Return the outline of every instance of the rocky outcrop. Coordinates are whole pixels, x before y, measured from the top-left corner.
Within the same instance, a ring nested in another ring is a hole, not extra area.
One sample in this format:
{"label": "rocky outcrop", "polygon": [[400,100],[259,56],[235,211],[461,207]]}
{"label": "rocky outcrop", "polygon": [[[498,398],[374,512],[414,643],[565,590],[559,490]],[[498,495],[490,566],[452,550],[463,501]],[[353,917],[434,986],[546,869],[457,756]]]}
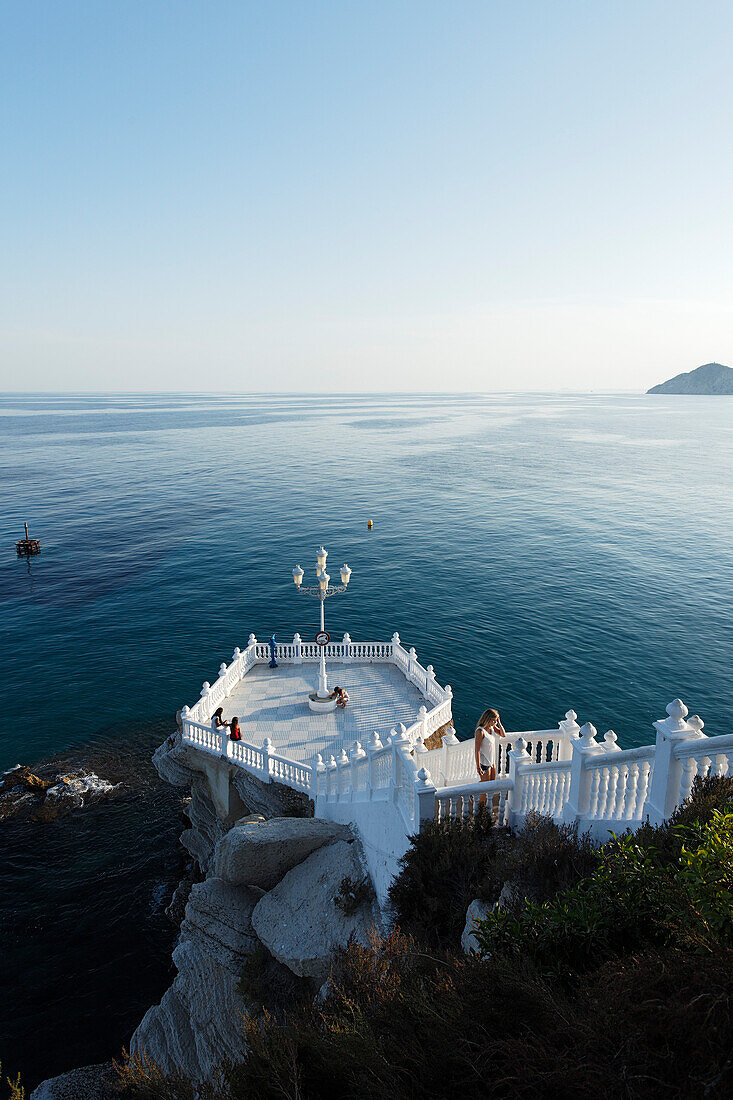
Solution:
{"label": "rocky outcrop", "polygon": [[467,908],[465,926],[461,938],[461,947],[465,954],[469,954],[478,950],[478,944],[475,938],[476,926],[475,922],[486,918],[491,911],[492,907],[487,903],[479,899],[474,899]]}
{"label": "rocky outcrop", "polygon": [[182,788],[190,787],[193,780],[200,771],[195,765],[195,757],[182,742],[181,733],[173,734],[157,748],[152,757],[153,764],[161,778],[172,786]]}
{"label": "rocky outcrop", "polygon": [[30,1095],[29,1100],[119,1100],[120,1094],[116,1084],[118,1079],[111,1062],[78,1068],[42,1082]]}
{"label": "rocky outcrop", "polygon": [[240,1022],[245,1009],[238,987],[245,959],[259,945],[251,925],[251,914],[261,895],[213,877],[192,887],[181,928],[181,939],[172,956],[179,973],[159,1004],[148,1011],[133,1036],[130,1047],[132,1054],[145,1054],[165,1070],[181,1069],[195,1081],[210,1079],[216,1067],[225,1060],[243,1053]]}
{"label": "rocky outcrop", "polygon": [[353,913],[338,904],[338,894],[344,878],[353,881],[363,879],[364,873],[355,841],[339,840],[319,848],[286,874],[277,886],[260,899],[252,915],[252,925],[260,940],[277,960],[287,966],[296,974],[312,978],[319,986],[329,977],[334,950],[346,946],[351,937],[367,942],[370,930],[379,922],[378,912],[374,904],[359,904]]}
{"label": "rocky outcrop", "polygon": [[[218,1065],[243,1053],[243,1019],[250,1005],[241,983],[254,955],[266,973],[295,976],[314,980],[313,991],[329,976],[332,953],[353,935],[364,940],[379,915],[368,892],[344,893],[343,909],[337,903],[342,880],[363,881],[364,874],[359,851],[348,827],[310,818],[265,818],[257,813],[241,819],[228,829],[218,821],[203,776],[193,771],[188,815],[192,825],[181,838],[207,872],[206,880],[191,885],[180,927],[180,940],[172,955],[178,973],[159,1004],[148,1010],[130,1042],[131,1054],[145,1055],[166,1071],[181,1070],[193,1081],[211,1080]],[[255,928],[254,912],[261,914]]]}
{"label": "rocky outcrop", "polygon": [[0,821],[10,819],[49,822],[73,810],[77,810],[119,791],[122,784],[114,784],[90,771],[78,769],[63,774],[55,764],[42,765],[42,774],[37,774],[26,766],[17,765],[0,776]]}
{"label": "rocky outcrop", "polygon": [[217,816],[205,777],[194,773],[191,783],[191,797],[184,809],[191,826],[181,834],[180,841],[205,874],[209,870],[216,845],[226,833],[226,829]]}
{"label": "rocky outcrop", "polygon": [[256,777],[241,769],[233,769],[231,781],[233,787],[245,805],[253,812],[260,813],[267,817],[282,816],[298,818],[313,817],[314,805],[307,795],[279,783],[264,783]]}
{"label": "rocky outcrop", "polygon": [[286,873],[323,845],[339,839],[352,839],[348,827],[317,819],[274,818],[266,822],[261,820],[238,823],[226,835],[217,847],[214,869],[214,874],[235,885],[256,886],[268,891],[276,886]]}

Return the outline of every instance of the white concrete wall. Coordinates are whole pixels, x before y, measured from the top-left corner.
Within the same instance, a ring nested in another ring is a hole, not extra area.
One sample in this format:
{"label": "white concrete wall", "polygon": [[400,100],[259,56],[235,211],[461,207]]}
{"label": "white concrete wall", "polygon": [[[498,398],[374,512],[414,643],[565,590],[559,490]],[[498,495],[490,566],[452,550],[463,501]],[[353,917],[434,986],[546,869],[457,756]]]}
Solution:
{"label": "white concrete wall", "polygon": [[409,847],[409,842],[400,812],[394,802],[380,801],[360,803],[345,802],[341,803],[330,802],[320,799],[316,806],[316,816],[342,824],[351,825],[359,836],[380,907],[384,910],[387,904],[389,887],[399,871],[399,860]]}

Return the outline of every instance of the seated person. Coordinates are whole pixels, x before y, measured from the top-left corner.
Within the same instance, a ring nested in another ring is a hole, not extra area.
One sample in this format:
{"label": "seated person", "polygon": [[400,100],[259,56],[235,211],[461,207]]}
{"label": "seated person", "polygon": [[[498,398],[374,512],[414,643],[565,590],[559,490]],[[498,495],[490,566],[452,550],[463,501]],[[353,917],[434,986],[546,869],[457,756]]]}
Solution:
{"label": "seated person", "polygon": [[229,724],[229,729],[230,731],[229,736],[232,741],[241,741],[241,733],[238,721],[238,716],[233,716]]}
{"label": "seated person", "polygon": [[228,728],[228,723],[223,718],[223,707],[218,707],[212,716],[211,721],[211,727],[213,732],[220,735],[222,730]]}
{"label": "seated person", "polygon": [[343,688],[336,686],[330,694],[330,698],[336,698],[337,702],[336,705],[341,708],[345,708],[348,701],[349,701],[349,697],[347,693]]}

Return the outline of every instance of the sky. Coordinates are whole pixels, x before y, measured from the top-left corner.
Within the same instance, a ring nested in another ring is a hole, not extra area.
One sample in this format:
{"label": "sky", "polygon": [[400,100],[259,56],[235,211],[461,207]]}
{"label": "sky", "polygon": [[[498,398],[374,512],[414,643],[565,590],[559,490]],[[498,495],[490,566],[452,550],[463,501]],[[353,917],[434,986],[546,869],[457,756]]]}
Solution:
{"label": "sky", "polygon": [[541,0],[236,0],[0,0],[0,273],[0,390],[309,392],[639,390],[710,360],[733,364],[733,5],[702,0]]}

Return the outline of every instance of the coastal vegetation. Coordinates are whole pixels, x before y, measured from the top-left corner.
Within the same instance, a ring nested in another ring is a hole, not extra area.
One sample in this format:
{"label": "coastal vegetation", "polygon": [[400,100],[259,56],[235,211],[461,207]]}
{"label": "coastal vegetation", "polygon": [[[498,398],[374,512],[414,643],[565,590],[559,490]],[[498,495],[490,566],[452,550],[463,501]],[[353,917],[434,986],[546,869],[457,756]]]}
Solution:
{"label": "coastal vegetation", "polygon": [[20,1074],[13,1078],[11,1078],[3,1074],[3,1070],[2,1063],[0,1063],[0,1100],[25,1100],[26,1094],[20,1078]]}
{"label": "coastal vegetation", "polygon": [[[319,998],[297,996],[285,1007],[263,1002],[253,1011],[254,981],[246,982],[250,1010],[242,1016],[248,1054],[199,1095],[225,1100],[324,1100],[467,1096],[531,1097],[723,1097],[733,1086],[733,778],[697,779],[691,797],[664,826],[639,830],[596,849],[570,829],[536,818],[516,834],[493,828],[485,814],[470,822],[433,825],[413,840],[391,894],[398,923],[386,937],[374,931],[368,944],[352,942],[335,957],[332,977]],[[165,1076],[143,1058],[128,1060],[120,1070],[121,1087],[136,1097],[190,1100],[191,1083]],[[478,897],[487,904],[487,915],[477,925],[478,952],[466,955],[459,948],[468,903]]]}

